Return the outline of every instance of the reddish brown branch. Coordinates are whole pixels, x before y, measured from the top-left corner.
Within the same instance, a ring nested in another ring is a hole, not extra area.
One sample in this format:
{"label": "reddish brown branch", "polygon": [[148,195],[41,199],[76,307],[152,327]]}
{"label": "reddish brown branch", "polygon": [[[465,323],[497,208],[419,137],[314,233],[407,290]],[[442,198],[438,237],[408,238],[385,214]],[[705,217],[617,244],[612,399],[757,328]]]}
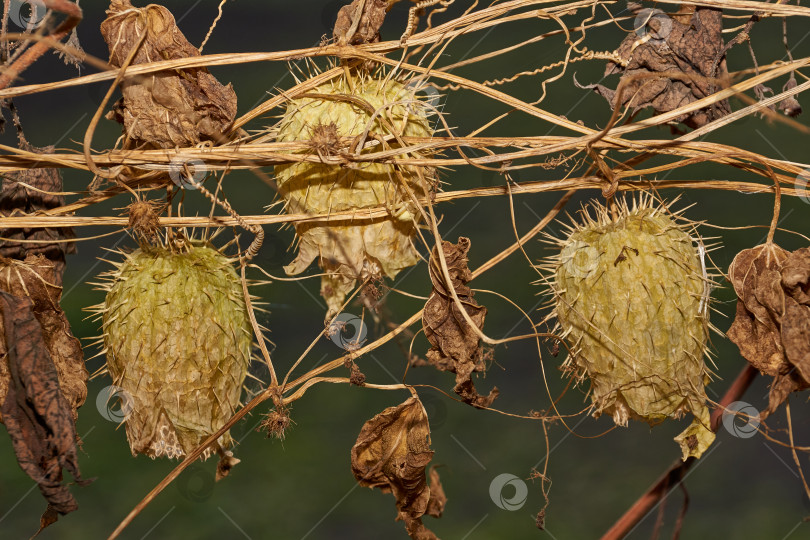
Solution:
{"label": "reddish brown branch", "polygon": [[75,28],[82,19],[82,11],[79,6],[68,0],[42,0],[43,4],[49,9],[65,14],[67,18],[61,23],[43,40],[36,43],[9,66],[5,68],[0,78],[0,89],[5,89],[26,69],[32,65],[39,57],[52,48],[52,43],[61,41],[65,37]]}
{"label": "reddish brown branch", "polygon": [[[603,536],[601,540],[618,540],[625,537],[673,488],[677,487],[688,471],[697,460],[690,458],[685,461],[678,460],[631,506]],[[716,432],[720,426],[724,410],[732,403],[740,398],[758,375],[758,371],[747,364],[734,381],[721,400],[718,407],[711,416],[711,429]]]}

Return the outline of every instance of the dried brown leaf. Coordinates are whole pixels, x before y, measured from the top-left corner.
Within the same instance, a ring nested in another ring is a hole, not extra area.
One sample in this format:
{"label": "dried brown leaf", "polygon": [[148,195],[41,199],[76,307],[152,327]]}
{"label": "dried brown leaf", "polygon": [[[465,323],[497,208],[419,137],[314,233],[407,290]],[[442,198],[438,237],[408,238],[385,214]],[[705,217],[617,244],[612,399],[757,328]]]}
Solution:
{"label": "dried brown leaf", "polygon": [[[626,66],[610,61],[604,74],[622,73],[621,80],[626,81],[620,96],[616,91],[599,84],[582,86],[593,90],[607,99],[612,109],[630,107],[631,113],[650,106],[658,114],[666,113],[706,97],[715,91],[715,78],[723,78],[727,73],[725,59],[721,60],[715,69],[715,60],[725,47],[722,36],[722,11],[714,9],[696,8],[688,22],[683,22],[684,13],[673,18],[663,14],[645,19],[646,25],[643,31],[631,32],[619,46],[617,53],[626,62]],[[724,100],[711,107],[681,115],[674,119],[694,129],[730,113],[729,103]]]}
{"label": "dried brown leaf", "polygon": [[[438,369],[456,374],[456,385],[453,389],[465,402],[477,407],[489,407],[499,393],[496,387],[486,396],[479,395],[471,379],[473,372],[485,372],[487,356],[480,344],[480,337],[467,323],[446,287],[440,266],[437,249],[435,247],[430,259],[430,275],[433,286],[433,290],[425,306],[423,317],[423,326],[426,337],[432,346],[426,355],[427,361]],[[483,326],[487,310],[474,299],[472,289],[466,284],[473,278],[468,266],[467,254],[471,246],[469,238],[460,237],[456,246],[448,241],[443,242],[443,250],[453,287],[471,319],[480,330]]]}
{"label": "dried brown leaf", "polygon": [[351,451],[351,461],[353,474],[361,486],[380,489],[395,496],[398,513],[397,520],[404,520],[408,534],[413,538],[422,540],[435,539],[435,535],[426,528],[421,521],[421,517],[426,514],[438,517],[443,509],[446,499],[435,469],[431,471],[431,485],[428,485],[425,469],[432,459],[433,452],[430,448],[430,432],[427,414],[421,402],[413,396],[398,406],[388,408],[365,423]]}
{"label": "dried brown leaf", "polygon": [[349,44],[354,45],[368,43],[375,43],[380,41],[380,31],[390,3],[386,0],[354,0],[351,4],[345,5],[339,11],[332,35],[337,39],[340,44]]}
{"label": "dried brown leaf", "polygon": [[[62,290],[56,283],[61,275],[54,263],[40,255],[29,255],[24,262],[0,258],[0,291],[21,298],[29,298],[33,306],[33,312],[40,326],[45,348],[57,372],[60,391],[71,408],[73,419],[77,418],[77,409],[84,403],[87,393],[86,385],[88,376],[83,357],[81,343],[72,335],[68,320],[60,305]],[[5,362],[0,362],[0,404],[5,400],[11,378]],[[0,342],[0,355],[4,355],[8,352],[4,343]],[[0,413],[0,423],[5,418]]]}
{"label": "dried brown leaf", "polygon": [[790,254],[784,262],[782,266],[782,283],[788,295],[798,302],[799,304],[810,305],[810,248],[801,248]]}
{"label": "dried brown leaf", "polygon": [[738,297],[737,312],[735,319],[727,334],[750,364],[762,372],[775,377],[771,387],[768,412],[772,413],[784,400],[790,392],[810,387],[810,278],[810,248],[803,248],[790,253],[771,242],[754,248],[741,251],[730,265],[728,274]]}
{"label": "dried brown leaf", "polygon": [[4,341],[3,362],[7,367],[10,379],[6,394],[0,407],[19,465],[38,485],[49,506],[41,521],[41,526],[46,526],[55,521],[56,513],[64,515],[77,509],[77,504],[66,485],[62,484],[64,467],[69,471],[77,483],[83,485],[88,483],[81,479],[77,458],[75,425],[72,408],[60,389],[58,374],[45,343],[45,335],[48,331],[36,317],[36,302],[30,296],[16,296],[0,291],[0,308]]}
{"label": "dried brown leaf", "polygon": [[[169,148],[194,146],[203,141],[221,142],[230,129],[236,114],[237,98],[231,85],[223,86],[205,67],[180,70],[170,70],[154,73],[145,78],[126,79],[121,85],[123,98],[108,117],[122,123],[129,139],[128,146],[143,146],[155,148]],[[152,4],[142,8],[134,8],[128,0],[117,0],[111,3],[107,19],[101,23],[101,32],[109,47],[111,65],[120,68],[147,32],[144,40],[133,60],[132,64],[201,56],[199,50],[188,41],[179,29],[172,14],[163,6]]]}
{"label": "dried brown leaf", "polygon": [[[2,189],[0,193],[0,217],[30,214],[59,207],[64,204],[64,197],[60,194],[63,190],[63,181],[60,171],[54,168],[31,168],[26,170],[6,173],[2,177]],[[56,284],[60,286],[65,262],[65,253],[75,253],[75,244],[56,241],[75,237],[71,228],[26,228],[24,229],[0,229],[0,235],[4,240],[0,241],[0,257],[24,260],[28,254],[42,254],[55,263],[57,267],[55,276]],[[21,150],[36,153],[53,153],[54,147],[35,148],[23,140],[19,146]]]}

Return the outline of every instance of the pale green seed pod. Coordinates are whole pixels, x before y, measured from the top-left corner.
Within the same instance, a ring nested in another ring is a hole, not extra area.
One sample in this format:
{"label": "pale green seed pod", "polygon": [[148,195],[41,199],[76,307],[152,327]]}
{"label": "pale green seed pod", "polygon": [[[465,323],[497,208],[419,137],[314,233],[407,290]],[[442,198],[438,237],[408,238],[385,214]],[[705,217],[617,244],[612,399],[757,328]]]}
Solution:
{"label": "pale green seed pod", "polygon": [[668,212],[668,207],[655,205],[651,198],[643,196],[630,207],[621,201],[614,213],[597,203],[583,211],[584,222],[571,227],[567,238],[559,242],[562,249],[551,265],[557,320],[570,351],[564,367],[578,380],[589,379],[593,415],[610,414],[617,425],[626,426],[629,418],[654,424],[690,411],[695,418],[691,426],[675,439],[682,446],[683,457],[700,456],[713,441],[704,387],[709,381],[709,373],[704,362],[709,325],[708,305],[711,283],[706,273],[704,261],[705,249],[691,224]]}
{"label": "pale green seed pod", "polygon": [[[342,166],[309,161],[275,166],[275,173],[280,193],[285,199],[287,212],[317,214],[356,210],[383,205],[392,210],[394,216],[364,221],[296,224],[299,251],[296,259],[285,269],[288,275],[301,274],[315,259],[327,275],[322,278],[321,293],[327,303],[330,315],[338,310],[358,279],[387,277],[393,278],[403,269],[417,264],[419,256],[413,244],[419,213],[408,191],[417,197],[423,197],[430,191],[435,171],[426,167],[405,166],[397,171],[393,165],[373,162],[351,163]],[[427,120],[428,110],[410,88],[395,80],[386,80],[359,73],[341,77],[316,88],[311,93],[335,97],[302,98],[291,101],[278,127],[277,140],[281,142],[311,140],[311,152],[324,156],[335,155],[346,141],[366,133],[365,141],[386,139],[389,148],[401,147],[393,136],[432,137],[432,130]],[[378,146],[374,151],[384,150]]]}
{"label": "pale green seed pod", "polygon": [[[127,436],[133,455],[144,454],[154,457],[182,458],[226,423],[240,405],[240,395],[250,362],[252,334],[240,280],[229,259],[210,247],[193,245],[179,251],[158,247],[143,247],[130,254],[108,275],[107,294],[101,311],[103,318],[103,341],[107,358],[107,367],[123,400]],[[204,459],[216,451],[221,453],[233,443],[227,432],[203,452]]]}

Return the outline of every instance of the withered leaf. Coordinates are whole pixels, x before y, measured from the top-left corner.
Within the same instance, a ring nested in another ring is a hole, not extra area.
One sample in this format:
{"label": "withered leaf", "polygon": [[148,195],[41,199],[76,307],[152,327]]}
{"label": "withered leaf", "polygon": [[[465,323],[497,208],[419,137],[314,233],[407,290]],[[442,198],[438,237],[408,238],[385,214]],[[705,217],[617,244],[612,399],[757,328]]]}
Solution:
{"label": "withered leaf", "polygon": [[782,266],[782,282],[787,294],[800,304],[806,305],[810,305],[810,248],[801,248],[790,254],[785,260]]}
{"label": "withered leaf", "polygon": [[[486,357],[478,335],[467,323],[446,287],[435,246],[430,259],[429,273],[433,286],[433,290],[425,306],[423,317],[423,327],[426,337],[432,346],[426,355],[427,361],[438,369],[456,374],[456,385],[453,390],[467,403],[477,407],[489,407],[500,391],[494,387],[488,396],[479,395],[471,378],[474,372],[483,372],[486,368]],[[471,244],[468,238],[460,237],[456,246],[448,241],[443,242],[443,250],[453,287],[471,319],[480,330],[483,326],[487,310],[474,299],[472,289],[466,284],[472,279],[467,257]]]}
{"label": "withered leaf", "polygon": [[436,539],[435,535],[424,526],[420,518],[426,514],[439,517],[444,507],[446,499],[435,469],[431,469],[431,482],[428,486],[425,469],[432,459],[433,452],[430,448],[430,432],[427,414],[421,402],[413,396],[398,406],[388,408],[365,423],[351,451],[352,471],[360,486],[380,489],[395,496],[398,513],[397,520],[404,520],[408,534],[413,538],[423,540]]}
{"label": "withered leaf", "polygon": [[[57,276],[62,277],[54,263],[40,255],[30,255],[23,261],[0,258],[0,291],[22,298],[29,298],[32,303],[34,315],[41,328],[44,347],[57,372],[60,391],[71,409],[73,418],[77,418],[77,409],[84,403],[87,393],[86,385],[88,376],[83,357],[83,352],[80,342],[72,335],[68,320],[60,305],[62,287],[56,285]],[[11,380],[7,364],[0,361],[0,404],[5,400]],[[0,355],[6,355],[8,351],[6,343],[0,341]],[[4,420],[4,415],[0,413],[0,422]]]}
{"label": "withered leaf", "polygon": [[[125,80],[121,85],[123,98],[108,117],[123,124],[128,140],[127,145],[157,148],[193,147],[203,141],[221,142],[229,131],[235,117],[237,106],[237,97],[231,85],[223,86],[205,67],[179,70],[168,70]],[[145,38],[133,60],[132,64],[201,56],[200,51],[188,41],[179,29],[172,14],[163,6],[151,4],[143,8],[134,8],[128,0],[113,0],[107,13],[108,17],[101,25],[101,32],[109,48],[111,65],[121,67],[136,45]]]}
{"label": "withered leaf", "polygon": [[0,310],[5,349],[2,359],[8,370],[10,383],[0,408],[20,466],[38,485],[49,506],[40,524],[46,526],[54,521],[53,511],[64,515],[77,509],[77,504],[66,485],[62,484],[63,468],[67,469],[79,485],[87,484],[81,477],[77,460],[75,427],[71,407],[60,390],[57,371],[45,345],[44,329],[36,317],[34,301],[27,296],[15,296],[0,291]]}
{"label": "withered leaf", "polygon": [[[2,177],[2,189],[0,193],[0,216],[5,217],[26,215],[55,208],[64,205],[64,196],[55,194],[63,192],[63,181],[60,171],[54,168],[32,168],[27,170],[5,173]],[[24,260],[28,254],[42,254],[56,264],[55,284],[61,286],[66,253],[75,253],[75,244],[56,241],[75,237],[71,228],[26,228],[24,229],[0,229],[0,237],[5,239],[0,242],[0,257]],[[20,149],[35,153],[53,153],[54,147],[35,148],[23,140],[19,145]],[[19,239],[25,242],[14,242]]]}
{"label": "withered leaf", "polygon": [[810,248],[803,248],[790,253],[771,242],[754,248],[741,251],[735,258],[729,268],[729,278],[733,285],[738,298],[736,317],[727,335],[738,347],[744,358],[754,367],[764,373],[774,377],[770,392],[768,413],[774,412],[790,392],[810,387],[810,278]]}
{"label": "withered leaf", "polygon": [[[721,52],[724,46],[722,35],[722,13],[719,9],[696,8],[687,23],[682,22],[683,16],[672,17],[662,14],[648,18],[643,31],[631,32],[619,46],[617,53],[626,66],[610,61],[604,74],[622,73],[621,80],[625,82],[620,96],[617,91],[599,84],[579,86],[593,90],[607,99],[612,109],[629,107],[632,112],[649,107],[659,114],[671,111],[708,96],[715,91],[716,84],[712,79],[724,77],[727,73],[725,58],[718,63],[715,74],[715,59]],[[678,116],[675,120],[693,128],[697,128],[730,113],[729,103],[724,100],[711,107]]]}
{"label": "withered leaf", "polygon": [[349,44],[353,45],[367,43],[375,43],[380,41],[380,30],[390,4],[387,0],[354,0],[351,4],[345,5],[339,11],[333,31],[333,35],[340,44]]}

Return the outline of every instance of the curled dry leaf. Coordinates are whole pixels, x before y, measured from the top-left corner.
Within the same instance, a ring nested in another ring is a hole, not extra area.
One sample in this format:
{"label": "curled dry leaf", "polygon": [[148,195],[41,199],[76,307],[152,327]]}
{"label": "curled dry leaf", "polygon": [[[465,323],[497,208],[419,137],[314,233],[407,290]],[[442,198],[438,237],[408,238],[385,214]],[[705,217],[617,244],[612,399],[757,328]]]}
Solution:
{"label": "curled dry leaf", "polygon": [[360,486],[380,489],[395,496],[398,513],[397,520],[404,520],[408,534],[414,539],[429,540],[437,538],[421,521],[423,514],[440,517],[447,502],[435,468],[431,469],[429,486],[425,469],[432,459],[433,452],[430,448],[430,434],[428,418],[424,407],[418,398],[412,397],[398,406],[388,408],[365,423],[351,451],[351,464],[353,473]]}
{"label": "curled dry leaf", "polygon": [[[72,335],[67,317],[60,306],[62,287],[55,284],[57,275],[61,276],[53,262],[40,255],[29,255],[24,262],[0,258],[0,291],[21,298],[28,298],[32,301],[33,312],[40,326],[44,347],[58,375],[58,385],[62,395],[71,407],[73,419],[77,419],[77,409],[84,403],[87,393],[86,384],[88,375],[83,358],[81,343]],[[5,402],[10,382],[8,367],[4,362],[0,362],[0,403]],[[0,347],[0,355],[6,355],[11,344]],[[5,419],[0,413],[0,423]]]}
{"label": "curled dry leaf", "polygon": [[[179,70],[169,70],[150,74],[145,77],[127,79],[121,85],[123,97],[107,117],[116,120],[124,126],[129,146],[143,146],[155,148],[169,148],[194,146],[204,141],[220,142],[229,131],[235,117],[237,106],[237,97],[231,85],[224,86],[204,67]],[[110,65],[121,68],[134,48],[144,39],[131,64],[136,64],[200,56],[200,51],[188,41],[179,29],[172,14],[163,6],[151,4],[143,8],[134,8],[128,0],[113,0],[107,13],[108,17],[101,25],[101,32],[110,50]]]}
{"label": "curled dry leaf", "polygon": [[387,0],[354,0],[351,4],[345,5],[339,10],[333,34],[340,44],[349,44],[354,45],[368,43],[375,43],[380,41],[380,30],[390,4]]}
{"label": "curled dry leaf", "polygon": [[[468,324],[456,305],[446,286],[435,246],[430,259],[430,276],[433,286],[433,290],[425,306],[423,317],[423,327],[427,338],[432,346],[427,355],[427,361],[439,370],[456,373],[456,385],[453,390],[467,403],[477,407],[489,407],[500,392],[494,387],[488,396],[479,395],[471,378],[473,372],[485,372],[487,355],[481,346],[479,336]],[[468,266],[467,254],[471,246],[469,238],[460,237],[456,246],[448,241],[443,242],[443,249],[453,287],[471,319],[480,330],[483,326],[487,310],[474,299],[472,289],[466,284],[473,278]]]}
{"label": "curled dry leaf", "polygon": [[[27,170],[5,173],[2,177],[2,189],[0,193],[0,217],[30,214],[59,207],[64,204],[64,197],[60,194],[63,189],[63,181],[59,170],[54,168],[32,168]],[[75,253],[74,243],[59,242],[59,240],[73,238],[73,231],[69,228],[25,228],[23,229],[0,229],[0,237],[5,238],[0,245],[0,257],[22,260],[29,254],[41,254],[53,261],[56,266],[52,282],[61,287],[66,253]],[[19,146],[21,150],[36,153],[53,153],[54,147],[35,148],[23,140]]]}
{"label": "curled dry leaf", "polygon": [[803,248],[791,253],[772,243],[739,252],[729,267],[729,278],[738,297],[736,318],[726,335],[738,346],[743,357],[754,367],[763,373],[774,377],[770,392],[768,413],[772,413],[785,399],[789,393],[810,387],[810,248]]}
{"label": "curled dry leaf", "polygon": [[[78,408],[85,402],[87,374],[81,344],[71,333],[68,321],[60,306],[66,253],[75,251],[74,244],[62,241],[73,237],[73,230],[66,228],[28,228],[24,229],[0,229],[0,237],[7,238],[0,245],[0,378],[0,421],[6,425],[20,467],[37,483],[48,505],[40,521],[40,531],[57,520],[59,515],[74,511],[78,505],[62,481],[62,469],[67,468],[77,482],[83,485],[77,464],[75,423]],[[0,196],[0,216],[26,215],[64,205],[62,177],[58,170],[51,168],[33,168],[3,175]],[[34,153],[51,153],[54,147],[34,148],[20,135],[20,149]]]}
{"label": "curled dry leaf", "polygon": [[[604,74],[621,73],[622,93],[599,84],[579,87],[591,89],[608,100],[612,109],[629,107],[632,112],[651,106],[657,114],[665,113],[687,105],[714,93],[717,79],[727,75],[725,59],[715,65],[715,60],[724,48],[722,33],[722,11],[697,7],[688,22],[681,22],[682,15],[672,18],[662,12],[641,11],[637,20],[638,29],[627,36],[616,51],[623,63],[610,61]],[[696,129],[731,112],[728,102],[723,100],[711,107],[678,116],[675,120]]]}
{"label": "curled dry leaf", "polygon": [[[0,312],[2,324],[2,364],[7,378],[0,410],[20,466],[36,483],[49,505],[41,521],[41,528],[55,521],[57,514],[66,514],[77,509],[78,505],[66,485],[62,484],[62,469],[66,468],[80,485],[84,485],[78,466],[73,404],[65,396],[52,352],[47,345],[49,336],[54,330],[41,320],[41,314],[36,313],[42,302],[51,302],[40,297],[24,295],[18,296],[0,291]],[[81,360],[81,350],[79,346],[77,359]]]}

